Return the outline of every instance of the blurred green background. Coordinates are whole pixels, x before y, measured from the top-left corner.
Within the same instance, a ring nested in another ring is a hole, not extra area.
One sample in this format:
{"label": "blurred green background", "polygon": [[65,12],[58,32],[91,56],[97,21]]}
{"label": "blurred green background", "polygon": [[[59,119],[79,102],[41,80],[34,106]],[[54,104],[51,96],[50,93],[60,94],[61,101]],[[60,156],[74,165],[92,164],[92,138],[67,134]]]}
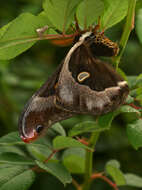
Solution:
{"label": "blurred green background", "polygon": [[[49,75],[54,71],[56,67],[65,56],[69,48],[57,47],[53,45],[48,41],[40,41],[30,49],[14,59],[9,61],[0,61],[0,137],[12,131],[17,130],[17,123],[19,115],[27,101],[36,90],[47,80]],[[123,119],[120,115],[113,123],[113,127],[109,131],[102,134],[97,144],[94,156],[94,167],[96,171],[102,171],[106,162],[111,159],[116,159],[121,162],[121,167],[124,172],[135,173],[142,176],[142,150],[135,151],[129,143],[126,134],[125,125]],[[1,2],[0,9],[0,28],[23,12],[30,12],[37,15],[42,9],[41,5],[43,0],[7,0]],[[135,30],[132,32],[121,62],[120,66],[127,75],[132,76],[142,73],[142,47],[139,42],[135,32]],[[64,189],[63,185],[53,177],[47,174],[40,174],[37,178],[36,183],[30,188],[43,190],[51,188],[53,189]],[[106,35],[114,41],[119,41],[123,28],[124,20],[106,32]],[[62,123],[66,129],[70,128],[76,123],[86,120],[95,119],[90,116],[79,116],[62,122]],[[95,187],[97,189],[110,190],[111,188],[107,184],[99,180],[95,180]],[[138,188],[121,187],[120,190],[135,190]],[[74,189],[72,185],[68,185],[65,189]],[[83,178],[79,176],[75,176],[80,180]]]}

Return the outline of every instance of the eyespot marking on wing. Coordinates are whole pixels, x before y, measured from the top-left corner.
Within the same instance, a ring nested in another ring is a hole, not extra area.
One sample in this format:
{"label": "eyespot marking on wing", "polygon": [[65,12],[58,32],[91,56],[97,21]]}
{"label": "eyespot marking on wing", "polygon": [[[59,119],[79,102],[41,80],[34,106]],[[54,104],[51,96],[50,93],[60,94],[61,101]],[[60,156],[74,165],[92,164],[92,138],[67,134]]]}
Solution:
{"label": "eyespot marking on wing", "polygon": [[82,72],[78,74],[77,79],[79,82],[82,82],[86,79],[90,77],[90,73],[86,72]]}

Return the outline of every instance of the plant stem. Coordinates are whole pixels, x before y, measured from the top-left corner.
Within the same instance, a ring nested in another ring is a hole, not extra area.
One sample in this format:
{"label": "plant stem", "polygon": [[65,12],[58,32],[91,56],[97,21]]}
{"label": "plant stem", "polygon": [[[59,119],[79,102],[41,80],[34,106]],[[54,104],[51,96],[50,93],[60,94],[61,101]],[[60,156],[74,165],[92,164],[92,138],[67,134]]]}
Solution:
{"label": "plant stem", "polygon": [[118,190],[117,185],[110,180],[110,179],[103,175],[103,173],[95,173],[97,174],[93,174],[91,177],[92,179],[96,179],[99,178],[103,180],[107,183],[112,187],[113,187],[114,190]]}
{"label": "plant stem", "polygon": [[76,180],[72,179],[72,183],[76,189],[77,190],[82,190],[81,186],[78,184]]}
{"label": "plant stem", "polygon": [[[83,190],[89,190],[91,183],[92,168],[93,162],[93,152],[86,150],[86,154],[85,165],[85,174],[84,179],[85,177],[84,182],[83,186],[82,189]],[[92,134],[89,140],[89,146],[90,148],[94,148],[98,139],[100,133],[95,132],[93,133]]]}
{"label": "plant stem", "polygon": [[118,56],[115,57],[113,62],[114,64],[115,66],[116,64],[116,69],[118,69],[118,66],[123,53],[127,43],[130,33],[133,28],[134,22],[134,18],[135,10],[136,0],[129,0],[128,11],[127,18],[126,16],[126,21],[122,35],[120,41],[119,46],[120,44],[120,54],[119,52]]}
{"label": "plant stem", "polygon": [[[46,160],[42,161],[45,163],[49,163],[47,162],[52,158],[54,154],[55,154],[60,150],[53,150]],[[40,167],[36,165],[37,166],[35,166],[32,168],[30,169],[37,172],[44,172],[46,171],[40,168],[38,168]]]}

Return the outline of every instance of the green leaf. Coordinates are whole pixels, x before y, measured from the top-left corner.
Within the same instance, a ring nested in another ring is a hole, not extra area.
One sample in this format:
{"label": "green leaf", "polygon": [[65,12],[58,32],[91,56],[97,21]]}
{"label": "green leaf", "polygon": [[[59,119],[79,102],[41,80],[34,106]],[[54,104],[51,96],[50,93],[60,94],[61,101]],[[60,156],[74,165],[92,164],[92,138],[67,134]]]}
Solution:
{"label": "green leaf", "polygon": [[21,150],[19,146],[15,146],[13,145],[18,145],[22,144],[23,146],[24,142],[22,142],[19,136],[18,132],[13,132],[11,133],[10,133],[0,138],[0,153],[9,152],[11,152],[19,154],[24,156],[25,154],[25,153],[22,149]]}
{"label": "green leaf", "polygon": [[137,93],[138,96],[142,94],[142,87],[136,89]]}
{"label": "green leaf", "polygon": [[117,112],[120,113],[122,113],[123,118],[126,123],[129,123],[139,118],[140,118],[141,114],[138,110],[128,105],[124,105],[120,107],[120,110],[119,108]]}
{"label": "green leaf", "polygon": [[49,137],[53,139],[53,138],[57,136],[57,135],[66,136],[66,133],[64,129],[60,123],[55,123],[57,124],[52,125],[52,127],[48,129],[48,132],[46,136],[48,139]]}
{"label": "green leaf", "polygon": [[73,20],[74,19],[74,15],[76,11],[76,9],[79,4],[82,0],[77,0],[79,1],[74,0],[70,1],[71,0],[45,0],[43,4],[43,7],[49,19],[54,26],[61,31],[66,31]]}
{"label": "green leaf", "polygon": [[48,17],[48,16],[45,11],[43,11],[39,13],[38,18],[39,20],[40,18],[42,23],[46,23],[46,25],[50,27],[54,27],[52,23],[50,21]]}
{"label": "green leaf", "polygon": [[82,148],[93,151],[91,148],[85,145],[74,139],[70,137],[59,136],[57,137],[53,140],[53,145],[54,149],[55,149],[59,150],[57,149],[62,149],[71,147]]}
{"label": "green leaf", "polygon": [[101,132],[109,129],[111,125],[113,119],[115,115],[114,112],[111,112],[107,114],[99,117],[98,120],[98,122],[88,121],[82,122],[78,124],[75,125],[69,132],[69,136],[73,136],[78,135],[83,133],[92,132]]}
{"label": "green leaf", "polygon": [[60,123],[57,123],[53,125],[51,129],[52,129],[59,134],[63,136],[66,136],[66,133],[64,129]]}
{"label": "green leaf", "polygon": [[142,119],[138,119],[140,120],[133,121],[132,123],[127,124],[127,135],[130,142],[136,150],[137,149],[140,147],[142,147]]}
{"label": "green leaf", "polygon": [[22,173],[27,169],[27,167],[19,166],[13,166],[15,167],[11,166],[13,167],[9,167],[1,168],[0,171],[0,187],[6,183],[14,177],[21,174]]}
{"label": "green leaf", "polygon": [[119,68],[118,67],[117,71],[123,78],[125,81],[128,81],[127,77],[123,70]]}
{"label": "green leaf", "polygon": [[[14,152],[14,148],[16,151],[17,147],[13,145],[23,145],[28,146],[29,144],[24,143],[21,139],[19,135],[19,132],[13,132],[11,133],[10,133],[0,138],[0,146],[2,146],[6,147],[7,151],[6,150],[3,152]],[[31,145],[37,147],[35,146],[45,145],[43,146],[50,148],[48,149],[52,149],[52,139],[49,138],[47,134],[46,136],[45,136],[42,138],[37,139],[36,141],[30,144]],[[10,147],[13,146],[12,148]],[[9,145],[9,149],[8,147]],[[8,151],[9,150],[11,151]]]}
{"label": "green leaf", "polygon": [[128,7],[128,0],[104,0],[105,8],[104,14],[102,15],[101,20],[101,28],[104,29],[104,28],[106,29],[111,27],[119,22],[127,15]]}
{"label": "green leaf", "polygon": [[[136,95],[136,100],[138,100],[142,107],[142,94],[141,94],[137,96]],[[142,112],[142,109],[139,109],[140,112]]]}
{"label": "green leaf", "polygon": [[23,143],[20,137],[18,132],[13,132],[11,133],[10,133],[0,138],[0,145],[4,145],[9,146],[7,145],[11,146],[17,144],[24,144],[24,141]]}
{"label": "green leaf", "polygon": [[18,146],[11,146],[13,147],[9,146],[0,146],[0,153],[4,153],[7,152],[12,153],[16,153],[23,156],[26,156],[26,153],[22,150],[24,149],[22,149]]}
{"label": "green leaf", "polygon": [[68,183],[71,183],[72,182],[72,178],[70,174],[66,168],[65,169],[64,165],[59,162],[51,162],[45,163],[37,161],[36,160],[37,165],[41,168],[45,170],[57,178],[65,185]]}
{"label": "green leaf", "polygon": [[[137,78],[136,76],[127,76],[129,87],[131,89],[132,89],[136,88],[136,84]],[[131,93],[131,92],[130,91],[130,93]]]}
{"label": "green leaf", "polygon": [[111,112],[109,113],[99,117],[98,120],[98,124],[101,128],[105,128],[109,129],[111,126],[112,120],[114,119],[115,115],[115,113],[113,112]]}
{"label": "green leaf", "polygon": [[22,156],[15,153],[1,153],[0,156],[0,163],[3,163],[17,165],[34,165],[35,164],[34,161],[28,159]]}
{"label": "green leaf", "polygon": [[124,105],[120,107],[119,112],[122,113],[135,113],[139,116],[141,116],[139,111],[136,109],[128,105]]}
{"label": "green leaf", "polygon": [[142,8],[138,10],[140,11],[137,12],[136,21],[136,32],[139,39],[142,44],[142,24],[141,26],[142,20]]}
{"label": "green leaf", "polygon": [[101,0],[97,1],[99,0],[84,0],[83,3],[82,1],[78,7],[77,12],[77,16],[79,23],[83,28],[84,26],[88,28],[91,25],[96,21],[97,21],[98,17],[103,13],[104,9],[104,5],[102,1]]}
{"label": "green leaf", "polygon": [[1,28],[0,29],[0,39],[1,39],[10,26],[12,23],[11,22]]}
{"label": "green leaf", "polygon": [[41,27],[47,24],[45,20],[33,15],[29,13],[24,13],[22,14],[2,28],[0,30],[0,59],[2,60],[6,60],[11,59],[30,48],[38,39],[37,32],[36,34],[36,29]]}
{"label": "green leaf", "polygon": [[84,173],[85,169],[85,150],[80,148],[70,148],[66,150],[65,150],[62,157],[63,162],[65,166],[71,173],[82,174]]}
{"label": "green leaf", "polygon": [[114,167],[119,169],[120,167],[120,163],[116,160],[109,160],[106,165],[107,166],[108,165],[112,165]]}
{"label": "green leaf", "polygon": [[130,186],[141,188],[142,188],[142,177],[140,177],[134,174],[128,173],[124,175],[126,180],[127,185]]}
{"label": "green leaf", "polygon": [[118,168],[120,167],[119,162],[115,161],[117,160],[114,160],[110,161],[107,163],[105,169],[106,167],[106,172],[110,175],[118,186],[125,185],[126,185],[126,181],[124,176],[120,169]]}
{"label": "green leaf", "polygon": [[137,2],[136,0],[136,12],[140,10],[138,9],[142,9],[142,1],[138,0]]}
{"label": "green leaf", "polygon": [[9,180],[2,179],[3,183],[1,187],[0,188],[2,190],[12,190],[10,189],[17,190],[26,190],[31,186],[35,179],[35,175],[33,171],[32,170],[28,170],[21,172],[23,173],[16,171],[15,170],[15,175],[10,173],[8,173],[7,174],[6,176],[6,172],[7,171],[8,172],[8,171],[9,170],[5,169],[6,170],[5,172],[3,169],[3,171],[5,175],[2,177],[7,177],[5,178]]}
{"label": "green leaf", "polygon": [[142,87],[142,74],[138,75],[138,77],[136,79],[136,86],[138,87]]}
{"label": "green leaf", "polygon": [[126,100],[126,103],[129,104],[133,102],[134,102],[134,98],[131,96],[129,94]]}
{"label": "green leaf", "polygon": [[[36,147],[38,144],[39,146],[42,145],[48,147],[51,151],[52,149],[52,139],[49,135],[49,133],[46,134],[46,135],[41,138],[38,138],[37,140],[32,143],[30,143],[31,145]],[[26,144],[24,145],[29,145],[27,144]]]}
{"label": "green leaf", "polygon": [[93,132],[97,131],[95,132],[99,132],[109,129],[106,127],[102,128],[96,123],[98,122],[88,121],[84,121],[86,122],[82,122],[75,125],[69,132],[69,136],[74,136],[84,133]]}
{"label": "green leaf", "polygon": [[46,160],[48,156],[52,153],[51,149],[50,149],[46,146],[41,144],[40,146],[40,144],[36,144],[36,146],[32,144],[28,144],[27,148],[30,154],[36,159],[42,161]]}

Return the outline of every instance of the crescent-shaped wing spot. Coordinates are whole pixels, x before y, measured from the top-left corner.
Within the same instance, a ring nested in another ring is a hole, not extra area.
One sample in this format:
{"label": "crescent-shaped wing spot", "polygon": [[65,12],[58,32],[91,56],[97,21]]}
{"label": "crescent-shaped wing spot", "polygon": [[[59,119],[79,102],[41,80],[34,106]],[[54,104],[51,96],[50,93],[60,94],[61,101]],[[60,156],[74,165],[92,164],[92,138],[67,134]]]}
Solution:
{"label": "crescent-shaped wing spot", "polygon": [[86,79],[90,77],[90,73],[86,72],[82,72],[78,74],[77,79],[79,82],[82,82]]}

